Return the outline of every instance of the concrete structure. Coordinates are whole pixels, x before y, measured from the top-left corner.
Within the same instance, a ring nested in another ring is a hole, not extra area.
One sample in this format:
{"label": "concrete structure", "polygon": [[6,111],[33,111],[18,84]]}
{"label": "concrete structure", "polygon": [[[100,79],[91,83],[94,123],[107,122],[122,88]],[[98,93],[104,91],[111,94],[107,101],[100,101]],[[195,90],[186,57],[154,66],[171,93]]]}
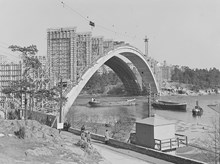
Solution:
{"label": "concrete structure", "polygon": [[154,149],[155,147],[155,139],[158,140],[163,140],[174,139],[175,137],[175,123],[162,118],[154,117],[149,117],[147,118],[136,122],[136,144],[142,146],[152,148]]}
{"label": "concrete structure", "polygon": [[127,63],[128,65],[134,73],[137,79],[137,81],[140,85],[141,91],[143,88],[142,78],[136,67],[131,63]]}
{"label": "concrete structure", "polygon": [[45,55],[38,55],[36,56],[42,65],[42,68],[45,69],[46,69],[47,65],[47,60]]}
{"label": "concrete structure", "polygon": [[[22,78],[22,65],[20,61],[18,64],[16,63],[11,62],[11,63],[0,64],[0,88],[2,88],[2,89],[10,86],[11,82],[19,80]],[[5,95],[4,94],[0,92],[0,98],[5,98]]]}
{"label": "concrete structure", "polygon": [[92,61],[95,61],[98,57],[103,55],[104,54],[103,47],[103,37],[92,37]]}
{"label": "concrete structure", "polygon": [[49,70],[48,70],[51,83],[52,86],[57,84],[60,78],[61,75],[64,81],[71,79],[70,80],[75,82],[77,78],[76,76],[77,72],[76,68],[77,58],[77,50],[76,39],[77,41],[76,27],[72,27],[74,28],[66,28],[52,29],[48,29],[47,34],[47,61],[48,59]]}
{"label": "concrete structure", "polygon": [[[93,52],[95,56],[103,53],[102,48],[102,38],[95,38],[92,40],[92,36],[91,32],[80,33],[76,33],[76,27],[71,28],[64,28],[52,29],[48,29],[47,34],[47,58],[48,62],[49,70],[48,70],[51,83],[51,87],[55,85],[59,82],[62,76],[63,81],[70,81],[76,84],[82,75],[85,68],[89,66],[92,62],[92,41],[94,46],[93,47],[98,53]],[[97,48],[98,45],[98,50]]]}
{"label": "concrete structure", "polygon": [[75,85],[73,86],[66,96],[68,99],[63,109],[62,119],[63,121],[65,117],[70,108],[81,91],[88,81],[97,70],[104,64],[108,66],[116,73],[123,83],[128,93],[133,94],[131,95],[139,94],[140,92],[140,84],[137,83],[137,79],[133,72],[127,64],[127,63],[120,58],[124,57],[131,61],[135,67],[136,67],[142,78],[145,86],[151,85],[151,89],[153,93],[158,93],[158,87],[154,76],[142,53],[137,49],[133,47],[129,46],[123,46],[115,49],[111,51],[107,54],[98,59],[95,64],[88,68],[82,76],[80,81]]}
{"label": "concrete structure", "polygon": [[112,40],[104,40],[103,45],[103,50],[104,54],[107,54],[109,51],[114,49],[114,41]]}
{"label": "concrete structure", "polygon": [[81,77],[83,73],[85,68],[89,66],[92,62],[92,33],[90,32],[86,32],[84,33],[77,33],[76,37],[76,50],[77,48],[76,55],[76,65],[73,65],[73,67],[76,67],[76,77],[77,83]]}

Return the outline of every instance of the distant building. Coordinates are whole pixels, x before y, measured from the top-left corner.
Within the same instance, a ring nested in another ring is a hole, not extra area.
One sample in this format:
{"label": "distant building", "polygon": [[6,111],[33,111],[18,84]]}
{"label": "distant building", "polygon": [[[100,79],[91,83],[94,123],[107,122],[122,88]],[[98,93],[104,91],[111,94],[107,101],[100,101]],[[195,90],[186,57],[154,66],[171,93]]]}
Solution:
{"label": "distant building", "polygon": [[[48,29],[47,32],[47,57],[49,69],[48,70],[51,83],[52,86],[56,85],[62,76],[62,79],[65,81],[70,80],[75,82],[77,77],[76,76],[77,69],[76,67],[77,59],[77,55],[79,52],[77,53],[77,46],[79,46],[79,43],[78,45],[76,44],[77,36],[76,31],[76,27],[72,27],[74,28],[68,28]],[[78,38],[80,38],[79,35]]]}
{"label": "distant building", "polygon": [[92,61],[94,61],[100,56],[104,55],[103,46],[103,41],[104,43],[103,38],[104,37],[92,37]]}
{"label": "distant building", "polygon": [[[10,62],[12,63],[8,63],[0,64],[0,89],[3,89],[10,86],[11,82],[19,80],[21,80],[22,76],[22,66],[21,62],[17,63],[16,63]],[[5,97],[5,96],[1,91],[0,93],[0,99],[4,99]]]}
{"label": "distant building", "polygon": [[45,55],[38,55],[36,56],[42,65],[42,68],[45,69],[46,69],[47,64],[47,60]]}
{"label": "distant building", "polygon": [[105,54],[111,50],[115,49],[114,48],[114,41],[112,40],[104,40],[103,44],[103,48],[104,54]]}
{"label": "distant building", "polygon": [[86,32],[84,33],[77,33],[76,44],[77,52],[76,56],[77,64],[76,62],[77,74],[77,80],[81,77],[84,71],[84,69],[92,63],[92,33],[90,32]]}
{"label": "distant building", "polygon": [[163,66],[161,66],[162,76],[162,80],[166,82],[169,81],[171,81],[171,72],[172,68],[171,67],[167,65],[166,61],[165,60]]}

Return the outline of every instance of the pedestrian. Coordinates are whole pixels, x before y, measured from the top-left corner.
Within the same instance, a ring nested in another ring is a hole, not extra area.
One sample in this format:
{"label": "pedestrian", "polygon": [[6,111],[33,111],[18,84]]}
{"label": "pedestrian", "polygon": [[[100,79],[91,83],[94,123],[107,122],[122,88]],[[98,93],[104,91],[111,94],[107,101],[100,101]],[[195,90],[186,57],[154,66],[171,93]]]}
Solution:
{"label": "pedestrian", "polygon": [[81,140],[85,141],[86,137],[84,130],[82,133],[81,131]]}
{"label": "pedestrian", "polygon": [[109,133],[107,129],[106,128],[105,135],[105,144],[108,144],[109,140]]}
{"label": "pedestrian", "polygon": [[88,132],[86,136],[88,144],[89,143],[91,143],[91,135],[89,131]]}
{"label": "pedestrian", "polygon": [[82,125],[81,129],[81,133],[85,131],[85,125]]}

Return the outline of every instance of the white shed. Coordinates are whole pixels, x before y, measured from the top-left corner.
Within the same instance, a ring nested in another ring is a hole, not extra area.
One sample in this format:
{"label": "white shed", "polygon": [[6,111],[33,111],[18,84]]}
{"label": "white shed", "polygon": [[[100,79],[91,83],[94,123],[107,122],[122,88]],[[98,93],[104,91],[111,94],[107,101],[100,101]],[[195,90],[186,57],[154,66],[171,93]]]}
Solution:
{"label": "white shed", "polygon": [[174,121],[170,121],[164,118],[156,116],[152,117],[149,117],[145,119],[139,120],[141,121],[136,121],[136,144],[142,146],[151,148],[155,148],[155,139],[160,140],[167,140],[175,138],[175,123]]}

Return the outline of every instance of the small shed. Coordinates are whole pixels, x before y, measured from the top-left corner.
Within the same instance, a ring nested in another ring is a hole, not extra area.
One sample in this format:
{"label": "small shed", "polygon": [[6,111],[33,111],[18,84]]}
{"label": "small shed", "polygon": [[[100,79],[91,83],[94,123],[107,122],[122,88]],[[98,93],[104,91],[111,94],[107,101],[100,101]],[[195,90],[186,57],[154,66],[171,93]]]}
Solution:
{"label": "small shed", "polygon": [[136,122],[136,144],[142,146],[151,148],[155,148],[156,140],[166,140],[175,138],[175,123],[174,121],[170,121],[164,118],[156,116],[152,117],[150,117],[137,121]]}

